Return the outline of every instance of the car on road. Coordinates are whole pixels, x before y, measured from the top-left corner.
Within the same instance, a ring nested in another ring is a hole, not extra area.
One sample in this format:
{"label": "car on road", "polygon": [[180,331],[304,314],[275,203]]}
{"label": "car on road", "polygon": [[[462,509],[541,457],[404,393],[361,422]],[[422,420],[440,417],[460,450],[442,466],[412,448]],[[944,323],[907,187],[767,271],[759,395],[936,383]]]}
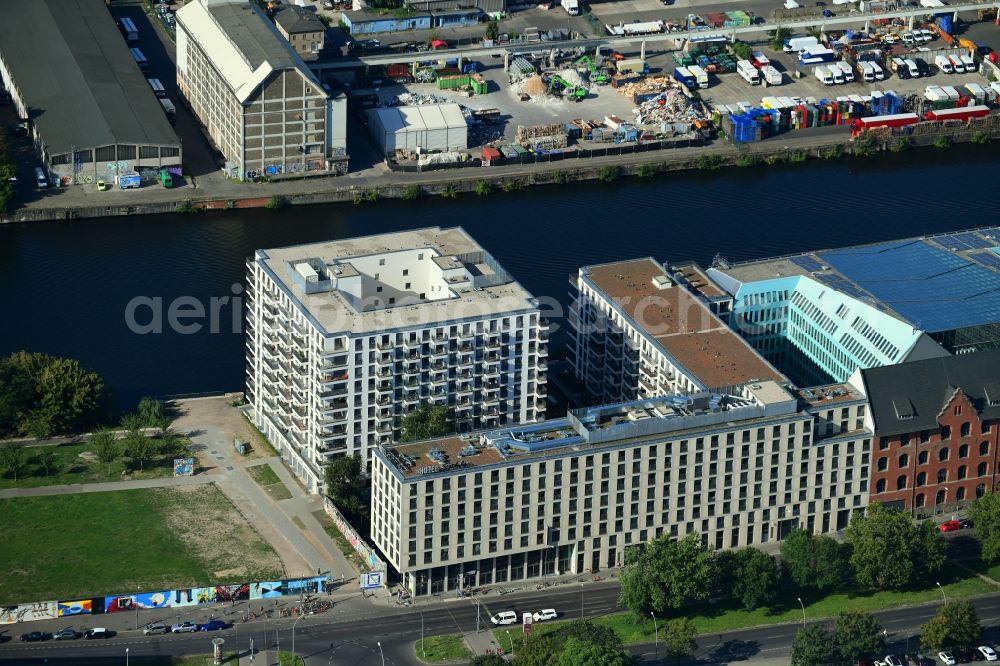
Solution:
{"label": "car on road", "polygon": [[148,623],[143,628],[143,635],[155,635],[170,633],[170,628],[166,625],[160,622]]}
{"label": "car on road", "polygon": [[185,633],[194,632],[198,630],[198,625],[193,622],[187,621],[182,623],[172,625],[171,630],[172,633]]}
{"label": "car on road", "polygon": [[68,627],[64,629],[57,632],[53,635],[54,640],[74,640],[79,637],[79,633],[72,628]]}
{"label": "car on road", "polygon": [[550,608],[546,609],[543,609],[537,612],[533,613],[532,617],[535,622],[550,620],[557,618],[558,614],[555,609]]}
{"label": "car on road", "polygon": [[515,624],[518,620],[518,617],[516,613],[512,611],[502,611],[491,617],[491,622],[495,625],[499,626]]}
{"label": "car on road", "polygon": [[104,639],[112,637],[115,633],[105,628],[99,627],[88,629],[84,631],[83,637],[88,640],[95,639]]}
{"label": "car on road", "polygon": [[993,648],[987,645],[982,645],[977,647],[977,652],[987,661],[996,661],[1000,660],[996,652]]}
{"label": "car on road", "polygon": [[226,622],[220,619],[213,619],[206,623],[198,624],[198,631],[215,631],[223,629],[226,627]]}
{"label": "car on road", "polygon": [[103,179],[99,179],[96,184],[97,186],[97,190],[102,192],[107,190],[108,189],[107,184]]}
{"label": "car on road", "polygon": [[36,642],[48,640],[52,636],[49,633],[37,631],[25,633],[20,636],[20,642]]}
{"label": "car on road", "polygon": [[954,519],[951,519],[938,525],[939,531],[943,533],[954,531],[961,529],[961,525],[959,521]]}
{"label": "car on road", "polygon": [[943,651],[938,653],[938,659],[946,666],[954,666],[958,663],[953,653]]}

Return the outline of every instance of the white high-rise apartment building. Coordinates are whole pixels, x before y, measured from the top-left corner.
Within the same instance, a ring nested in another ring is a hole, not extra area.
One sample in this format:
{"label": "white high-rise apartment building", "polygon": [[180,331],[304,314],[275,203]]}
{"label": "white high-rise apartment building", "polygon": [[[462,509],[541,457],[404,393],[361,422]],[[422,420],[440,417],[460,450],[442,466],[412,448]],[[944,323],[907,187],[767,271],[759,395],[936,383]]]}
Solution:
{"label": "white high-rise apartment building", "polygon": [[461,228],[434,228],[258,251],[248,263],[247,362],[247,395],[253,419],[311,491],[321,491],[324,464],[337,456],[359,453],[367,460],[370,448],[399,440],[401,417],[422,403],[447,406],[458,433],[544,419],[548,323],[542,319],[536,300]]}
{"label": "white high-rise apartment building", "polygon": [[[537,578],[542,575],[595,572],[623,565],[626,550],[664,535],[680,538],[696,533],[707,547],[732,548],[782,540],[796,526],[818,533],[845,528],[852,514],[867,507],[872,434],[866,423],[867,399],[849,384],[796,393],[773,380],[745,384],[725,394],[697,392],[573,410],[564,418],[517,427],[378,448],[372,454],[371,538],[407,589],[417,595],[436,594],[466,587]],[[826,421],[839,414],[841,426],[828,429]]]}

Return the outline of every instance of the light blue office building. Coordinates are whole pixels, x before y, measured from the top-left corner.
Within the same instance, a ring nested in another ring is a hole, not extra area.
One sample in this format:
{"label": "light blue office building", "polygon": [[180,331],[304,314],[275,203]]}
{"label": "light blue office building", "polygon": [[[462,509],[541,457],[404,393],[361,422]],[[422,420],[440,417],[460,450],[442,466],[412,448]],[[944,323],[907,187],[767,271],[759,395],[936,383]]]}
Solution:
{"label": "light blue office building", "polygon": [[989,228],[929,237],[913,238],[736,264],[718,260],[704,273],[732,298],[719,306],[722,316],[768,360],[801,386],[846,381],[855,370],[959,353],[1000,348],[1000,228]]}

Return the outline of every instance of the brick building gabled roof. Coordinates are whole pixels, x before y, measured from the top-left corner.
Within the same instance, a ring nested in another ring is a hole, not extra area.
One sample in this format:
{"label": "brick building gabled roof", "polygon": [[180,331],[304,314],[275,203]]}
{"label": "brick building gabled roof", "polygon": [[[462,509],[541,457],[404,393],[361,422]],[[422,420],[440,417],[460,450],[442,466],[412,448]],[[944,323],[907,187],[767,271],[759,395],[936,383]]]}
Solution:
{"label": "brick building gabled roof", "polygon": [[869,398],[876,431],[881,437],[938,428],[938,415],[959,389],[966,394],[979,413],[981,420],[1000,419],[1000,350],[936,358],[862,370],[865,391]]}

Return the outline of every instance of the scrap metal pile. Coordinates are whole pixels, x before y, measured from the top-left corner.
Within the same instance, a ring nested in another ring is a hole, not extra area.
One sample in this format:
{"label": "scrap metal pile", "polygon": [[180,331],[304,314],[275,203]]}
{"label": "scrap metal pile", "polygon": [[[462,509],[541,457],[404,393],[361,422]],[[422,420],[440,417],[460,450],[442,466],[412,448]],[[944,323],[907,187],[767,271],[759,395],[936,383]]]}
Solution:
{"label": "scrap metal pile", "polygon": [[550,124],[530,127],[518,126],[515,136],[515,142],[520,145],[531,149],[536,152],[567,148],[568,142],[568,137],[564,126],[560,124]]}
{"label": "scrap metal pile", "polygon": [[389,106],[412,106],[434,104],[441,104],[450,102],[451,100],[445,97],[436,95],[421,94],[406,92],[396,96]]}
{"label": "scrap metal pile", "polygon": [[637,105],[633,110],[638,125],[657,126],[693,123],[707,118],[706,110],[700,102],[693,100],[682,86],[664,77],[658,77],[655,84],[652,79],[620,88],[619,92],[633,100]]}

